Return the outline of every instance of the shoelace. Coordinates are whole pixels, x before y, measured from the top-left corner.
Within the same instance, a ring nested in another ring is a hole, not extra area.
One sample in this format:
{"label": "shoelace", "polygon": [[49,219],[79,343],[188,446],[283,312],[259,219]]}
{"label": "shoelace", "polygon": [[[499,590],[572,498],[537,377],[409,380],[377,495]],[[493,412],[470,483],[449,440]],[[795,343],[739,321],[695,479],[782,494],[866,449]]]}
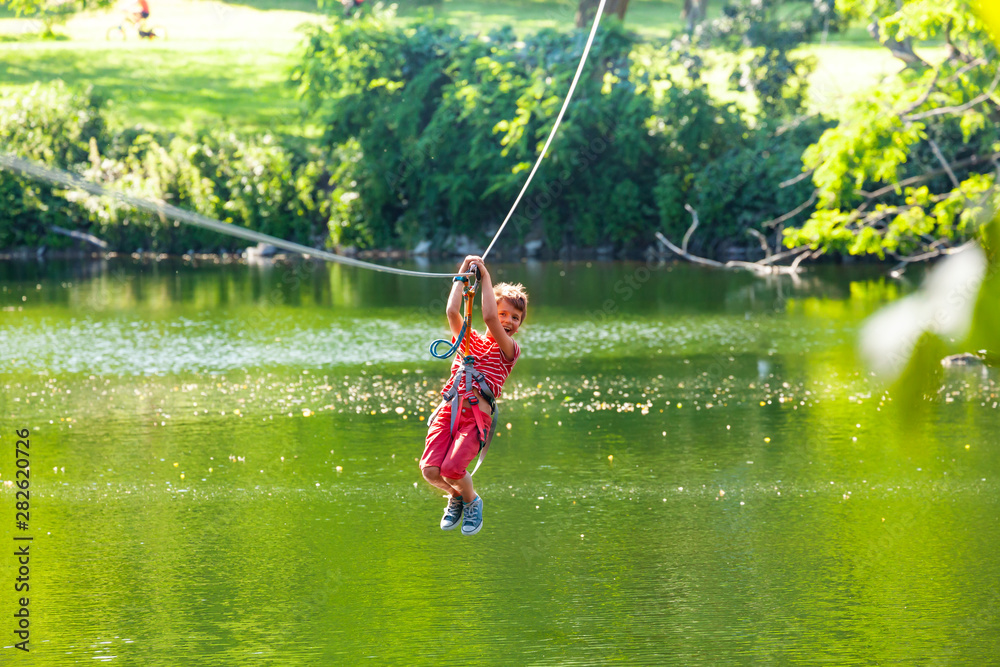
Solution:
{"label": "shoelace", "polygon": [[465,523],[470,523],[474,525],[480,521],[480,509],[481,505],[477,500],[466,506],[464,517],[465,517]]}
{"label": "shoelace", "polygon": [[449,501],[448,506],[446,511],[446,515],[458,517],[462,512],[463,508],[463,504],[461,500],[453,496]]}

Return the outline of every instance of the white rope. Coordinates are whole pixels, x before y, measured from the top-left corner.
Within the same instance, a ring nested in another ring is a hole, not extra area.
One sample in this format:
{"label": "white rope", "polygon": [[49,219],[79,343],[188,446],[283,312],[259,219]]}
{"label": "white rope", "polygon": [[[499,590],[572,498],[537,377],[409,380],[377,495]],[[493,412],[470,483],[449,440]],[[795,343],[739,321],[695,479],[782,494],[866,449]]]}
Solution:
{"label": "white rope", "polygon": [[233,224],[224,223],[165,203],[146,200],[106,188],[64,171],[51,169],[11,155],[0,153],[0,166],[54,183],[80,189],[95,195],[108,197],[129,205],[158,215],[247,240],[269,244],[294,253],[298,253],[337,263],[383,272],[415,277],[452,278],[457,275],[473,275],[469,274],[421,272],[370,263],[277,238]]}
{"label": "white rope", "polygon": [[551,131],[529,175],[513,205],[491,242],[482,256],[484,261],[512,216],[530,184],[548,149],[567,109],[587,60],[605,5],[605,0],[600,0],[590,33],[579,64],[564,102]]}

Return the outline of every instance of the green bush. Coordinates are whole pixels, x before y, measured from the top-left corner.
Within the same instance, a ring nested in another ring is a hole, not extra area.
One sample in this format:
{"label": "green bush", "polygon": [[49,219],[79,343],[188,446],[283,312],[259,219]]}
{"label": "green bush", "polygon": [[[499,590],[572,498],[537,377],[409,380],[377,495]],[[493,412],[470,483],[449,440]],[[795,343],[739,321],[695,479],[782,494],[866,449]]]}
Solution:
{"label": "green bush", "polygon": [[[543,30],[520,43],[509,28],[483,36],[470,36],[443,22],[425,18],[405,28],[373,15],[310,29],[305,56],[293,75],[305,104],[326,129],[321,145],[332,155],[349,149],[350,161],[344,165],[336,200],[334,239],[362,246],[409,245],[424,237],[440,242],[453,233],[484,240],[495,230],[515,198],[555,120],[583,50],[586,33]],[[621,249],[649,244],[670,202],[664,184],[688,184],[693,174],[725,152],[747,129],[734,108],[714,103],[701,79],[689,77],[676,52],[637,44],[620,26],[599,31],[585,72],[557,136],[502,244],[516,244],[531,236],[545,239],[554,251],[566,244],[589,246],[612,244]]]}

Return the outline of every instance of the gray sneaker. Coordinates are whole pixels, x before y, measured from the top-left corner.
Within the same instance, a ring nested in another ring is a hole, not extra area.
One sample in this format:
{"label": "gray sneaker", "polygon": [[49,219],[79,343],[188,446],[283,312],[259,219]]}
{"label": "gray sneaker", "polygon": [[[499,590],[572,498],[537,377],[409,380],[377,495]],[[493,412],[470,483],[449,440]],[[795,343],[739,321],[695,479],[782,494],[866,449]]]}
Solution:
{"label": "gray sneaker", "polygon": [[481,530],[483,523],[483,502],[481,497],[477,497],[473,502],[464,504],[464,519],[462,527],[462,534],[468,536],[474,535]]}
{"label": "gray sneaker", "polygon": [[449,500],[448,505],[442,518],[440,524],[441,530],[451,530],[458,526],[461,520],[463,513],[463,503],[461,497],[452,496]]}

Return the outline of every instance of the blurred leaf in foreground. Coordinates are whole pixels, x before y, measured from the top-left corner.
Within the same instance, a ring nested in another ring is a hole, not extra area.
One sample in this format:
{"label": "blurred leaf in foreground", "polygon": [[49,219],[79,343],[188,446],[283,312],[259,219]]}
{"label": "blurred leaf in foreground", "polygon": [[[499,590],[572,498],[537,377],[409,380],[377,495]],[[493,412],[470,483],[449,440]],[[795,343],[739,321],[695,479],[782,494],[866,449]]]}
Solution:
{"label": "blurred leaf in foreground", "polygon": [[[978,294],[987,270],[987,256],[980,247],[974,245],[943,260],[929,272],[923,286],[918,292],[887,306],[871,317],[863,328],[860,341],[862,354],[874,370],[888,379],[896,380],[904,368],[915,370],[911,357],[924,356],[914,354],[922,342],[926,353],[928,335],[940,341],[939,349],[944,353],[950,348],[961,346],[969,336]],[[933,363],[940,369],[941,354]]]}

